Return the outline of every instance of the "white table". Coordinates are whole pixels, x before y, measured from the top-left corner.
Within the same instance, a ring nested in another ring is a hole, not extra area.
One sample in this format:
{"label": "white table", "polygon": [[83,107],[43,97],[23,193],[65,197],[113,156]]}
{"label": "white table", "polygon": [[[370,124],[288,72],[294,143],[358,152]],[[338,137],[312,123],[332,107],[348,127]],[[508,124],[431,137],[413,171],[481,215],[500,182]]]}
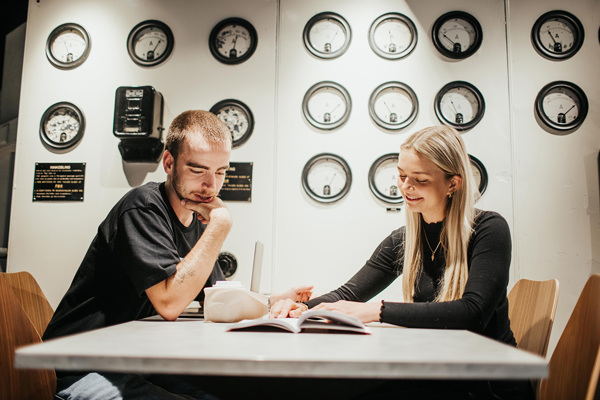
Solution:
{"label": "white table", "polygon": [[412,378],[425,379],[539,379],[547,376],[547,363],[545,359],[467,331],[453,330],[409,329],[371,323],[372,335],[324,333],[252,332],[226,332],[229,324],[206,323],[200,320],[180,319],[174,322],[155,320],[136,321],[48,341],[17,349],[15,363],[18,368],[52,368],[62,370],[87,370],[146,373],[162,373],[257,377],[400,379]]}

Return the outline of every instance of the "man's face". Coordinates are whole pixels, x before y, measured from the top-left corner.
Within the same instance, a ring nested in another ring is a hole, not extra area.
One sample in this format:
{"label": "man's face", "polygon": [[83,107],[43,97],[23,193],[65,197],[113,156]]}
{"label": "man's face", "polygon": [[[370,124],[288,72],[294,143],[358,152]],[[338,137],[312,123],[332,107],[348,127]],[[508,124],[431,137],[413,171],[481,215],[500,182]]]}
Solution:
{"label": "man's face", "polygon": [[177,159],[167,173],[171,176],[172,184],[175,192],[180,199],[187,199],[196,202],[208,203],[217,196],[224,182],[226,170],[228,169],[231,150],[230,144],[210,145],[205,139],[198,135],[190,135],[184,142]]}

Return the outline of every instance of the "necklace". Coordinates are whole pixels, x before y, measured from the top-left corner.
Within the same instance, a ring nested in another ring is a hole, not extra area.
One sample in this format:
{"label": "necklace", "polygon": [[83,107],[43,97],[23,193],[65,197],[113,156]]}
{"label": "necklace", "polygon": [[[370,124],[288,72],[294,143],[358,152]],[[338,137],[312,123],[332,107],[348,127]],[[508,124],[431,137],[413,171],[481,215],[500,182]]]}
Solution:
{"label": "necklace", "polygon": [[425,235],[426,242],[429,248],[432,253],[431,259],[433,262],[435,255],[435,254],[437,250],[441,244],[441,238],[438,242],[438,245],[434,248],[436,249],[432,249],[429,243],[427,236],[427,235],[424,231],[424,237]]}

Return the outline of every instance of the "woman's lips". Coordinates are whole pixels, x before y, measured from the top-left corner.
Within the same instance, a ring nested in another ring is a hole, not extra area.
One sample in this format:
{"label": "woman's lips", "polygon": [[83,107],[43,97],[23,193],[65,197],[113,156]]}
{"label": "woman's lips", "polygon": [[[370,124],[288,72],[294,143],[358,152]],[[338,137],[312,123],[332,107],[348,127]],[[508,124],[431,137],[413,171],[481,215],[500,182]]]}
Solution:
{"label": "woman's lips", "polygon": [[405,196],[404,195],[405,199],[406,200],[410,202],[414,202],[418,201],[422,199],[422,197],[413,197],[406,195]]}

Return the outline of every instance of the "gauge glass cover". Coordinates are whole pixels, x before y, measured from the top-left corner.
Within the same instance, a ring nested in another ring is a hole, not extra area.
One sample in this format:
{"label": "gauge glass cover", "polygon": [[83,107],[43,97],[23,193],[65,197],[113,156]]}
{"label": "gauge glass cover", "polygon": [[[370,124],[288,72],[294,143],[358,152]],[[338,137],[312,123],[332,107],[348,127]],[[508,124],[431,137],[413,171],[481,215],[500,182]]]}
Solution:
{"label": "gauge glass cover", "polygon": [[85,123],[83,115],[81,111],[74,104],[66,102],[61,102],[53,105],[46,110],[42,117],[40,125],[40,137],[45,144],[53,148],[59,149],[63,149],[71,147],[81,140],[84,131]]}
{"label": "gauge glass cover", "polygon": [[324,81],[314,85],[306,92],[303,102],[303,113],[309,123],[317,128],[327,130],[337,128],[347,121],[351,108],[351,100],[348,92],[344,87],[334,82],[328,81]]}
{"label": "gauge glass cover", "polygon": [[351,30],[349,25],[345,19],[340,15],[332,12],[325,12],[313,16],[307,23],[304,29],[303,38],[305,46],[310,53],[317,57],[325,59],[330,59],[338,57],[345,53],[349,46],[351,39]]}
{"label": "gauge glass cover", "polygon": [[148,20],[140,23],[133,28],[128,37],[128,51],[133,61],[140,66],[148,67],[157,65],[163,62],[168,58],[172,51],[174,46],[174,37],[171,30],[165,23],[155,20]]}
{"label": "gauge glass cover", "polygon": [[552,60],[564,60],[569,58],[576,54],[583,44],[584,38],[584,30],[583,26],[577,17],[565,11],[555,10],[546,13],[539,17],[532,29],[531,38],[535,49],[542,56]]}
{"label": "gauge glass cover", "polygon": [[368,177],[369,181],[369,187],[371,191],[378,199],[390,204],[396,204],[403,203],[404,199],[400,191],[398,184],[398,153],[391,153],[379,157],[372,165],[369,171]]}
{"label": "gauge glass cover", "polygon": [[303,169],[302,180],[303,187],[306,193],[314,200],[321,203],[331,203],[339,200],[345,196],[349,191],[351,185],[352,177],[350,169],[345,160],[336,155],[328,153],[324,153],[315,156],[308,161]]}
{"label": "gauge glass cover", "polygon": [[231,132],[233,143],[233,148],[238,147],[247,141],[250,137],[254,128],[254,120],[253,115],[249,107],[241,101],[232,99],[228,99],[219,102],[212,107],[210,111],[222,120],[227,126]]}
{"label": "gauge glass cover", "polygon": [[434,45],[441,54],[449,58],[456,59],[463,59],[472,55],[478,50],[481,45],[483,37],[481,26],[476,18],[469,14],[461,11],[453,11],[443,15],[437,19],[433,26],[432,35]]}
{"label": "gauge glass cover", "polygon": [[257,47],[258,41],[257,31],[251,23],[244,19],[240,18],[227,18],[215,26],[212,31],[209,38],[209,48],[214,57],[219,61],[226,64],[239,64],[249,59],[254,53]]}
{"label": "gauge glass cover", "polygon": [[63,69],[68,69],[76,67],[82,64],[87,58],[89,54],[91,45],[90,37],[87,32],[82,26],[72,23],[68,23],[59,26],[52,31],[48,38],[46,48],[46,54],[49,60],[55,67]]}
{"label": "gauge glass cover", "polygon": [[414,91],[406,84],[399,82],[387,82],[377,87],[372,94],[369,100],[369,112],[374,122],[381,127],[390,130],[396,130],[404,128],[414,121],[418,113],[418,100]]}
{"label": "gauge glass cover", "polygon": [[438,93],[436,97],[435,107],[435,111],[438,118],[442,123],[449,125],[460,131],[471,129],[482,119],[485,109],[485,105],[483,97],[480,91],[473,85],[467,82],[461,81],[454,81],[444,86]]}
{"label": "gauge glass cover", "polygon": [[556,81],[544,86],[540,91],[536,99],[536,112],[542,123],[553,130],[566,133],[575,129],[581,125],[585,119],[589,109],[589,105],[587,97],[582,89],[578,86],[570,82],[562,81]]}
{"label": "gauge glass cover", "polygon": [[369,43],[373,51],[380,56],[387,59],[399,59],[407,56],[413,51],[417,43],[417,31],[415,26],[411,19],[404,15],[399,13],[388,13],[381,16],[374,21],[370,28],[369,35]]}

